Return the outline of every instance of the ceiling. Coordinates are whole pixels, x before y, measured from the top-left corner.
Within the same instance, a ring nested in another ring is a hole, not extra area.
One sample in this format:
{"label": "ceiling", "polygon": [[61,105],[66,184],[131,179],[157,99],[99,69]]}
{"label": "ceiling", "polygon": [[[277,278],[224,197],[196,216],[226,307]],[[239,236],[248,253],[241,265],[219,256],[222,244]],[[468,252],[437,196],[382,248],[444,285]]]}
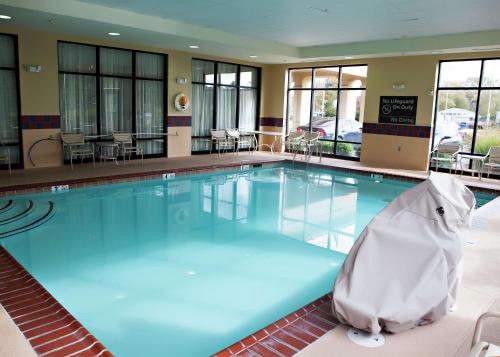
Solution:
{"label": "ceiling", "polygon": [[[0,14],[7,14],[13,17],[10,24],[76,35],[109,38],[108,32],[120,32],[119,41],[141,43],[147,45],[189,51],[188,45],[195,44],[201,46],[196,52],[265,63],[296,62],[332,58],[385,56],[404,53],[411,54],[460,51],[475,48],[482,50],[500,47],[500,0],[418,0],[234,0],[55,0],[0,0]],[[0,31],[5,22],[0,20]],[[252,60],[249,55],[258,55]]]}

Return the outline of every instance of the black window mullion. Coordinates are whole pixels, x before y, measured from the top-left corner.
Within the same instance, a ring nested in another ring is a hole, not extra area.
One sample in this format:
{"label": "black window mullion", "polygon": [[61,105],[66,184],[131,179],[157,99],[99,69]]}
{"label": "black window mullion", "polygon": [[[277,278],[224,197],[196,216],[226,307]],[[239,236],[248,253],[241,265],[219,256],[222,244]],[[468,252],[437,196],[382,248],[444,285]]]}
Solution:
{"label": "black window mullion", "polygon": [[[482,83],[483,74],[484,68],[484,64],[485,60],[483,59],[481,62],[481,66],[479,80],[479,88],[477,92],[476,106],[473,133],[471,145],[471,149],[470,153],[472,154],[475,153],[475,148],[477,132],[479,117],[479,108],[482,89],[481,87]],[[472,167],[472,160],[470,160],[469,163],[469,169],[473,168]]]}
{"label": "black window mullion", "polygon": [[137,127],[136,123],[138,118],[137,117],[137,112],[136,110],[137,106],[136,99],[137,101],[137,96],[136,89],[137,91],[136,80],[136,53],[132,51],[132,94],[131,92],[132,98],[132,114],[131,118],[132,122],[132,131],[133,133],[137,133]]}
{"label": "black window mullion", "polygon": [[338,126],[339,118],[339,107],[341,91],[340,89],[341,85],[342,77],[342,66],[339,66],[338,79],[337,87],[336,92],[337,90],[336,106],[335,127],[333,153],[332,153],[335,157],[337,154],[338,131],[339,124]]}
{"label": "black window mullion", "polygon": [[213,99],[213,110],[212,125],[212,129],[217,129],[217,108],[218,88],[218,67],[216,62],[212,62],[214,63],[214,81],[213,85],[214,90]]}
{"label": "black window mullion", "polygon": [[96,115],[97,134],[98,136],[102,135],[101,128],[101,93],[100,72],[100,47],[96,47],[96,102]]}
{"label": "black window mullion", "polygon": [[315,93],[314,89],[312,89],[314,86],[315,73],[315,69],[313,67],[311,70],[311,87],[310,91],[311,95],[310,102],[310,108],[309,127],[309,132],[312,132],[312,120],[314,108],[314,97]]}
{"label": "black window mullion", "polygon": [[235,128],[239,128],[239,108],[240,102],[239,104],[240,94],[240,79],[241,65],[237,65],[237,72],[236,77],[237,75],[236,82],[236,113],[235,124]]}

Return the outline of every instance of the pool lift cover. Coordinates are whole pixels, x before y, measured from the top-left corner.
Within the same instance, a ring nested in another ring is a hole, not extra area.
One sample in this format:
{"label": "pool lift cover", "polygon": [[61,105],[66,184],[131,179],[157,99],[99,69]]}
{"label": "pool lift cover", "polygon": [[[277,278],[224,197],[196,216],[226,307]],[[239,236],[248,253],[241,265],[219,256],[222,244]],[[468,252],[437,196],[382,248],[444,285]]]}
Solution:
{"label": "pool lift cover", "polygon": [[462,248],[461,229],[469,229],[475,201],[473,193],[452,175],[433,173],[430,178],[400,195],[375,217],[364,230],[353,246],[336,280],[333,291],[332,307],[334,316],[341,322],[373,334],[378,333],[382,330],[395,333],[438,320],[446,314],[455,302],[458,286]]}

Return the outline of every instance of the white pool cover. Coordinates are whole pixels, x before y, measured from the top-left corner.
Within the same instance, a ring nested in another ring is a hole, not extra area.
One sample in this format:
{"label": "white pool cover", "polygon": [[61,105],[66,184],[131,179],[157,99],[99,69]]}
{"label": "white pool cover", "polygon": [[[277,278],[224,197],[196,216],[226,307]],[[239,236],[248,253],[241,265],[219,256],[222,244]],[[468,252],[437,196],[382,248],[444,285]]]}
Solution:
{"label": "white pool cover", "polygon": [[361,234],[351,250],[335,282],[332,303],[333,313],[341,322],[372,333],[377,333],[383,330],[395,333],[437,320],[444,316],[455,302],[459,279],[459,273],[462,256],[462,246],[461,231],[469,228],[475,201],[473,193],[458,180],[450,175],[433,173],[430,178],[399,196],[374,218]]}

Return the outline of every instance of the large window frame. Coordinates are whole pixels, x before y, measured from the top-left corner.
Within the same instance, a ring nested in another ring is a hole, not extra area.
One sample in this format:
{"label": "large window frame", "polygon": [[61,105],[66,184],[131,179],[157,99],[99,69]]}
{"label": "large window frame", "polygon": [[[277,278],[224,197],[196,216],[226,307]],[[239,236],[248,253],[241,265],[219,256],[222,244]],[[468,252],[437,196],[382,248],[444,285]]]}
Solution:
{"label": "large window frame", "polygon": [[[59,70],[59,49],[58,52],[58,74],[81,75],[95,78],[96,92],[96,116],[97,136],[103,138],[97,139],[90,138],[90,141],[107,141],[111,142],[114,139],[107,137],[102,137],[101,118],[101,78],[114,78],[131,80],[132,120],[132,133],[137,133],[137,88],[136,84],[137,80],[162,82],[163,92],[162,104],[163,108],[162,120],[163,122],[162,136],[136,137],[137,142],[146,141],[163,140],[162,153],[150,154],[144,155],[145,158],[167,157],[167,133],[168,129],[166,120],[168,109],[166,98],[168,97],[168,54],[117,47],[107,46],[102,46],[85,43],[58,40],[58,49],[60,43],[72,44],[82,46],[87,46],[95,48],[95,60],[96,66],[95,73],[68,71]],[[100,67],[100,53],[101,49],[107,49],[125,51],[132,53],[132,76],[102,74]],[[137,76],[136,58],[138,53],[158,55],[163,57],[163,78],[159,79]],[[60,94],[61,88],[58,89]]]}
{"label": "large window frame", "polygon": [[[500,90],[500,86],[482,86],[484,72],[485,62],[491,60],[500,60],[500,57],[487,57],[485,58],[470,58],[462,59],[440,60],[438,67],[438,74],[436,84],[436,90],[434,108],[434,112],[431,148],[433,149],[437,143],[435,143],[435,131],[437,127],[437,123],[439,108],[440,91],[474,91],[477,93],[477,97],[475,101],[475,111],[473,131],[470,151],[460,151],[459,154],[465,154],[475,156],[484,156],[483,154],[475,153],[480,115],[480,104],[482,91]],[[478,86],[465,87],[465,86],[457,87],[459,86],[440,86],[442,66],[443,63],[462,62],[471,62],[473,61],[481,61],[479,76],[478,81]],[[471,159],[468,163],[468,168],[472,169],[473,162]],[[428,167],[431,167],[432,162],[430,162]]]}
{"label": "large window frame", "polygon": [[[362,87],[342,87],[342,70],[345,68],[366,66],[368,69],[368,64],[360,63],[361,64],[339,65],[300,67],[296,67],[288,68],[287,79],[286,118],[285,116],[286,128],[286,134],[289,135],[290,93],[293,91],[310,91],[311,95],[310,101],[308,130],[312,132],[312,126],[314,110],[315,91],[329,91],[336,92],[335,134],[334,139],[327,139],[319,138],[320,142],[333,142],[333,147],[332,154],[327,153],[323,153],[323,156],[337,158],[354,161],[360,161],[360,157],[350,156],[337,154],[337,147],[339,143],[358,145],[361,147],[362,142],[347,141],[338,139],[339,106],[340,102],[341,92],[354,90],[355,91],[365,91],[365,97],[366,95],[366,85]],[[315,77],[317,69],[327,69],[329,68],[339,68],[337,87],[321,88],[323,87],[315,87]],[[292,72],[294,70],[311,70],[311,87],[290,87]]]}
{"label": "large window frame", "polygon": [[[24,167],[23,139],[22,133],[21,118],[21,106],[20,83],[20,74],[19,59],[18,40],[18,36],[14,34],[2,33],[0,31],[0,36],[6,36],[12,38],[14,47],[14,60],[15,62],[14,67],[0,67],[0,70],[14,71],[16,90],[17,118],[17,129],[18,134],[17,143],[2,143],[7,147],[18,147],[19,162],[15,163],[11,163],[11,168],[20,168]],[[8,169],[8,164],[3,162],[0,165],[0,169]],[[12,155],[11,158],[12,161]]]}
{"label": "large window frame", "polygon": [[[192,57],[192,61],[199,61],[210,62],[214,64],[214,83],[196,81],[192,80],[192,85],[213,86],[212,115],[212,122],[210,128],[212,130],[217,129],[217,113],[218,91],[218,87],[234,88],[236,91],[236,113],[235,124],[236,128],[239,128],[240,118],[240,89],[252,89],[257,90],[257,99],[254,130],[258,130],[259,125],[258,120],[260,111],[261,97],[261,68],[256,66],[220,61],[209,60],[201,58]],[[236,77],[236,84],[232,85],[228,84],[222,84],[218,83],[219,74],[218,69],[218,64],[223,64],[237,66]],[[244,86],[240,84],[241,70],[242,67],[252,68],[256,70],[258,75],[257,86]],[[205,154],[209,152],[209,150],[199,150],[195,151],[191,150],[192,155],[201,154]],[[192,139],[210,139],[210,136],[192,136]]]}

